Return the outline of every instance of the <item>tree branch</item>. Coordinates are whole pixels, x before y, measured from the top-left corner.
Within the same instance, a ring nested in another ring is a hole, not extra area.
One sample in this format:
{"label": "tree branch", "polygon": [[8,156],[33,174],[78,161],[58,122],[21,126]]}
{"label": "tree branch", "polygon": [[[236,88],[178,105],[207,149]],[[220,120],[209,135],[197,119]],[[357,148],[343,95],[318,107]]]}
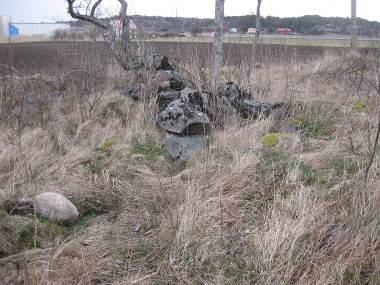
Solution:
{"label": "tree branch", "polygon": [[[89,22],[105,30],[107,34],[109,46],[114,56],[121,67],[125,70],[142,66],[138,60],[137,53],[130,42],[130,21],[127,14],[128,6],[127,0],[117,0],[120,4],[120,9],[118,17],[117,17],[121,24],[121,32],[117,31],[119,22],[109,21],[96,16],[97,9],[103,2],[104,0],[88,1],[87,12],[81,13],[79,8],[74,6],[74,5],[82,2],[79,0],[66,0],[68,7],[68,12],[72,18],[84,21]],[[93,2],[91,9],[89,8]],[[111,19],[115,19],[113,16]]]}
{"label": "tree branch", "polygon": [[[75,10],[74,5],[76,0],[66,0],[66,1],[68,4],[68,12],[72,18],[89,22],[103,29],[108,29],[109,25],[105,23],[105,22],[101,20],[96,18],[95,16],[91,15],[80,14],[79,12]],[[96,9],[102,1],[103,0],[98,0],[93,6],[91,11],[93,10],[95,11]],[[95,10],[94,9],[95,6]]]}
{"label": "tree branch", "polygon": [[98,7],[103,1],[104,0],[99,0],[95,2],[91,10],[90,16],[94,17],[95,15],[96,10]]}

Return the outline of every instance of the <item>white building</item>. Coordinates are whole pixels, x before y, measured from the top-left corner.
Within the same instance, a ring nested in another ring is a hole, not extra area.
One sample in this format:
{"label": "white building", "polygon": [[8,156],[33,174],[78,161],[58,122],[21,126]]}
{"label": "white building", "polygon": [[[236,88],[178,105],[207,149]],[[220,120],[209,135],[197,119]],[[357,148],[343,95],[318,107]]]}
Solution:
{"label": "white building", "polygon": [[7,16],[0,15],[0,39],[4,38],[8,38],[9,36],[9,17]]}

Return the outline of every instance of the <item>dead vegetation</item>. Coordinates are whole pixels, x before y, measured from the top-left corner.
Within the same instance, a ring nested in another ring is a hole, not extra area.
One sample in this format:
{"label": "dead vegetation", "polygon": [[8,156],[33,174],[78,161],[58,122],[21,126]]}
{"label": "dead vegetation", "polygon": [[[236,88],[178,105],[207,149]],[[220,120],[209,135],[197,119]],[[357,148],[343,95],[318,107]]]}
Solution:
{"label": "dead vegetation", "polygon": [[[2,75],[0,151],[0,204],[18,197],[32,197],[40,192],[52,191],[64,194],[79,208],[80,220],[73,226],[63,227],[41,220],[32,215],[20,216],[0,206],[0,279],[3,284],[310,284],[378,284],[380,280],[379,216],[380,212],[380,168],[379,151],[376,152],[366,180],[364,176],[373,149],[377,127],[380,96],[373,87],[379,69],[375,59],[369,55],[332,56],[328,55],[310,63],[294,62],[290,65],[269,63],[257,68],[255,78],[247,78],[243,68],[225,67],[224,78],[236,80],[254,92],[254,97],[273,102],[286,100],[291,106],[287,120],[282,121],[274,116],[264,120],[232,119],[224,127],[213,130],[210,146],[192,156],[184,171],[177,170],[161,147],[163,135],[152,120],[155,113],[155,98],[145,93],[147,100],[136,102],[115,92],[111,87],[124,83],[116,66],[99,69],[85,61],[80,70],[66,75],[65,88],[52,87],[43,80],[33,80],[29,77]],[[191,79],[201,86],[209,84],[209,70],[179,62],[182,68],[192,74]]]}

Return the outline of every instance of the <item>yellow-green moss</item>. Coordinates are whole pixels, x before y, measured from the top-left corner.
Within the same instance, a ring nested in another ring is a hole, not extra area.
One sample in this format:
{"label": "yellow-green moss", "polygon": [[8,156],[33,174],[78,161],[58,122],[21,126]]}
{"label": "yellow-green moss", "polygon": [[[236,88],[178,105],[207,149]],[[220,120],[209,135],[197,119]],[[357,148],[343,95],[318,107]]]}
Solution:
{"label": "yellow-green moss", "polygon": [[361,100],[356,100],[358,101],[354,101],[352,105],[352,110],[358,112],[369,113],[371,112],[371,108],[364,102]]}
{"label": "yellow-green moss", "polygon": [[101,151],[106,152],[111,151],[114,145],[115,145],[115,141],[112,139],[108,139],[110,138],[106,139],[101,143],[100,148]]}
{"label": "yellow-green moss", "polygon": [[286,139],[290,138],[290,136],[289,134],[281,133],[269,133],[261,137],[261,141],[265,147],[274,147],[278,145],[281,139]]}

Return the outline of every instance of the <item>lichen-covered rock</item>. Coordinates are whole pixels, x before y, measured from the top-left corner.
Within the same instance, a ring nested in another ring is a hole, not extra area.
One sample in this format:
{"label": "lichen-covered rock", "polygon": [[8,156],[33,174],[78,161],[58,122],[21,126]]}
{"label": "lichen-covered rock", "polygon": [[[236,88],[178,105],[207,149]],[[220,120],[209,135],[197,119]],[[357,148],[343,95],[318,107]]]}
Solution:
{"label": "lichen-covered rock", "polygon": [[179,91],[172,90],[170,91],[164,91],[158,94],[158,100],[159,110],[161,111],[165,110],[170,103],[174,101],[179,99],[180,97],[181,92]]}
{"label": "lichen-covered rock", "polygon": [[208,94],[201,92],[192,89],[187,87],[188,88],[183,89],[180,94],[181,97],[184,101],[193,105],[199,110],[203,112],[205,112],[208,108]]}
{"label": "lichen-covered rock", "polygon": [[161,56],[157,54],[156,54],[152,56],[151,68],[157,71],[162,70],[173,70],[173,67],[170,65],[168,57],[165,56]]}
{"label": "lichen-covered rock", "polygon": [[218,89],[218,96],[221,97],[226,97],[230,99],[231,101],[235,101],[241,98],[242,94],[241,89],[240,91],[239,85],[233,82],[229,82],[224,85],[225,86],[220,86]]}
{"label": "lichen-covered rock", "polygon": [[171,102],[165,110],[159,113],[157,117],[157,122],[160,127],[169,132],[178,134],[183,135],[202,135],[208,133],[210,121],[208,115],[200,111],[193,105],[189,103],[184,102],[183,99],[178,99],[178,100]]}
{"label": "lichen-covered rock", "polygon": [[232,82],[229,82],[223,86],[218,87],[217,98],[217,106],[218,110],[217,111],[219,115],[224,117],[226,116],[228,117],[236,115],[238,113],[237,106],[242,97],[242,93],[240,90],[239,85]]}
{"label": "lichen-covered rock", "polygon": [[185,88],[185,85],[183,81],[180,77],[177,72],[170,70],[161,70],[151,79],[149,80],[148,85],[151,89],[156,91],[157,92],[172,90],[180,91]]}
{"label": "lichen-covered rock", "polygon": [[73,222],[78,218],[79,214],[77,209],[74,204],[73,204],[66,198],[62,195],[57,193],[49,192],[44,193],[40,194],[35,197],[34,206],[34,210],[37,215],[47,219],[53,222],[64,224],[69,224]]}
{"label": "lichen-covered rock", "polygon": [[158,92],[160,92],[170,90],[175,90],[180,91],[185,88],[185,85],[183,81],[178,77],[173,76],[172,78],[171,78],[167,81],[161,83],[158,87]]}
{"label": "lichen-covered rock", "polygon": [[247,117],[257,118],[260,117],[267,117],[271,114],[273,110],[281,107],[285,105],[282,103],[276,103],[272,104],[270,103],[262,103],[251,100],[242,100],[242,102],[240,102],[240,112],[242,116]]}
{"label": "lichen-covered rock", "polygon": [[170,157],[174,159],[178,159],[183,161],[187,161],[193,152],[204,148],[207,146],[208,137],[203,135],[187,136],[183,136],[175,134],[170,133],[166,133],[164,145]]}

